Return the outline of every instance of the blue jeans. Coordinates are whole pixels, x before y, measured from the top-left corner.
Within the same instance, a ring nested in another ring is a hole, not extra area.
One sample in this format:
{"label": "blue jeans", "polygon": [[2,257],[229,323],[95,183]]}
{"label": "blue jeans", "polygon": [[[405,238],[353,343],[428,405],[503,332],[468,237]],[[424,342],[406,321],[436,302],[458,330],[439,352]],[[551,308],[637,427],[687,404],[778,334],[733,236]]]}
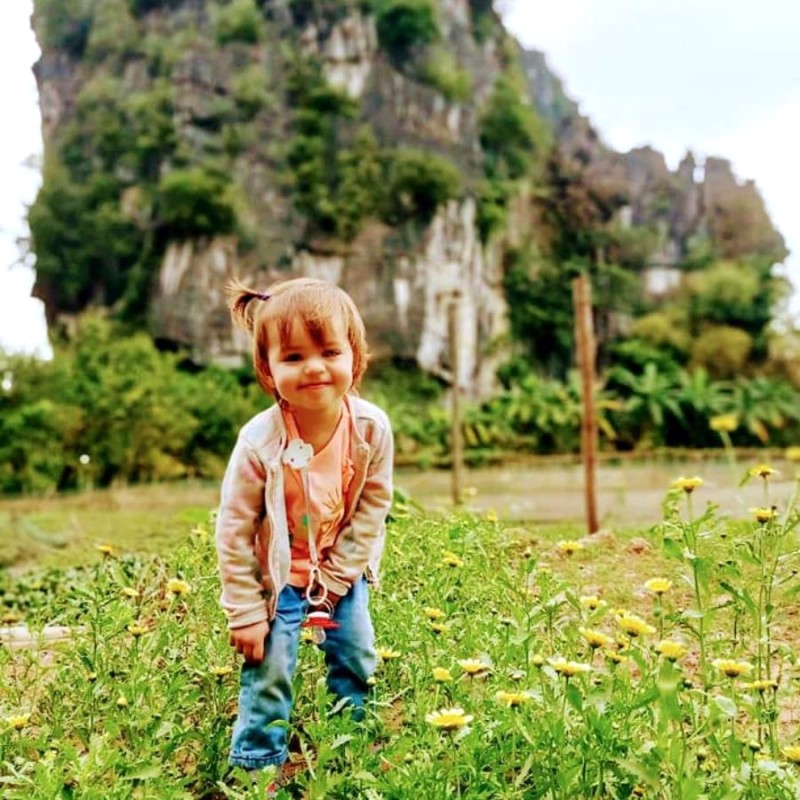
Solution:
{"label": "blue jeans", "polygon": [[[253,769],[282,764],[287,758],[287,725],[292,705],[292,679],[297,660],[301,622],[309,608],[304,596],[305,590],[286,585],[279,596],[276,615],[271,624],[265,647],[265,658],[260,664],[244,663],[241,673],[238,716],[233,732],[230,759],[230,765]],[[349,699],[355,716],[363,715],[364,700],[369,688],[367,681],[374,671],[376,664],[373,629],[368,608],[368,584],[362,577],[338,603],[333,618],[340,626],[326,630],[326,639],[320,646],[325,655],[328,689],[339,699]]]}

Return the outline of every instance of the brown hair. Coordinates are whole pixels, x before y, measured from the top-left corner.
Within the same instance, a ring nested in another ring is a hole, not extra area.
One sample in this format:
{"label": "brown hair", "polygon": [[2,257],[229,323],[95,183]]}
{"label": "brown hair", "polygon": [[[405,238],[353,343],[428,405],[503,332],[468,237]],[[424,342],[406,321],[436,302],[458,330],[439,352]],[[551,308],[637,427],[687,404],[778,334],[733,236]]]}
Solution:
{"label": "brown hair", "polygon": [[339,287],[326,281],[310,278],[298,278],[274,284],[264,293],[249,288],[235,279],[226,286],[233,321],[253,335],[253,359],[257,380],[265,392],[278,398],[269,367],[269,326],[276,324],[282,342],[290,337],[292,322],[300,319],[315,343],[321,344],[332,320],[338,319],[342,321],[353,355],[353,390],[357,389],[366,368],[369,356],[364,323],[351,297]]}

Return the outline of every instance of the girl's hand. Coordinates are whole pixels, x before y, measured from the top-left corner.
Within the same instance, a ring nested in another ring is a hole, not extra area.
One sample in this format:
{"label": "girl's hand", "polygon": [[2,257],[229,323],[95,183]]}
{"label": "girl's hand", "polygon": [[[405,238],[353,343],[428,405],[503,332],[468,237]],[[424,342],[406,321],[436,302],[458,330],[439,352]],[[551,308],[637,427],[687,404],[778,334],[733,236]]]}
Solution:
{"label": "girl's hand", "polygon": [[229,643],[244,657],[245,661],[257,664],[263,662],[265,650],[265,641],[269,631],[269,625],[267,621],[263,621],[244,627],[230,630]]}

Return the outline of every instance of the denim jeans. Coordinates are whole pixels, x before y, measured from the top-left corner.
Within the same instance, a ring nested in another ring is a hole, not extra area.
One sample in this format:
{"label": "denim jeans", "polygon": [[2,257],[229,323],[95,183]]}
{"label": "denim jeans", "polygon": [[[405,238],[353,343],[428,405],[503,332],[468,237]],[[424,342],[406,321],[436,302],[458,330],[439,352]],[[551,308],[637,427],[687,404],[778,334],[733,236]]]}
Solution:
{"label": "denim jeans", "polygon": [[[301,622],[309,608],[303,590],[287,585],[279,595],[276,615],[271,624],[265,647],[265,658],[260,664],[244,663],[241,673],[238,716],[233,732],[230,759],[231,765],[252,769],[281,764],[287,759],[287,725],[292,705],[292,680],[297,660]],[[368,584],[362,577],[338,603],[333,618],[340,626],[326,630],[326,639],[320,646],[325,655],[328,689],[339,699],[349,699],[355,716],[363,714],[364,701],[369,688],[367,681],[374,671],[376,663],[373,629],[368,608]]]}

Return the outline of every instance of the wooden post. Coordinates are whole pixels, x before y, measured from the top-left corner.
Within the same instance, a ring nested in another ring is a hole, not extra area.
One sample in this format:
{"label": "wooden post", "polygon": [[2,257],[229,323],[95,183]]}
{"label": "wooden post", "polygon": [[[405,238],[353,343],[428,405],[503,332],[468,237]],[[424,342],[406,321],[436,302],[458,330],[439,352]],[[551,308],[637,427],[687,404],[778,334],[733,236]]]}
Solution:
{"label": "wooden post", "polygon": [[460,368],[460,356],[458,342],[460,314],[460,293],[456,291],[452,296],[448,309],[450,359],[452,372],[451,405],[452,426],[451,431],[451,456],[452,460],[451,475],[451,487],[453,504],[458,507],[462,502],[463,448],[462,434]]}
{"label": "wooden post", "polygon": [[581,446],[585,480],[585,501],[588,533],[595,533],[599,528],[597,516],[596,487],[597,426],[594,396],[596,347],[594,336],[592,316],[591,286],[586,275],[582,274],[573,281],[573,294],[577,351],[577,359],[581,375],[582,406]]}

